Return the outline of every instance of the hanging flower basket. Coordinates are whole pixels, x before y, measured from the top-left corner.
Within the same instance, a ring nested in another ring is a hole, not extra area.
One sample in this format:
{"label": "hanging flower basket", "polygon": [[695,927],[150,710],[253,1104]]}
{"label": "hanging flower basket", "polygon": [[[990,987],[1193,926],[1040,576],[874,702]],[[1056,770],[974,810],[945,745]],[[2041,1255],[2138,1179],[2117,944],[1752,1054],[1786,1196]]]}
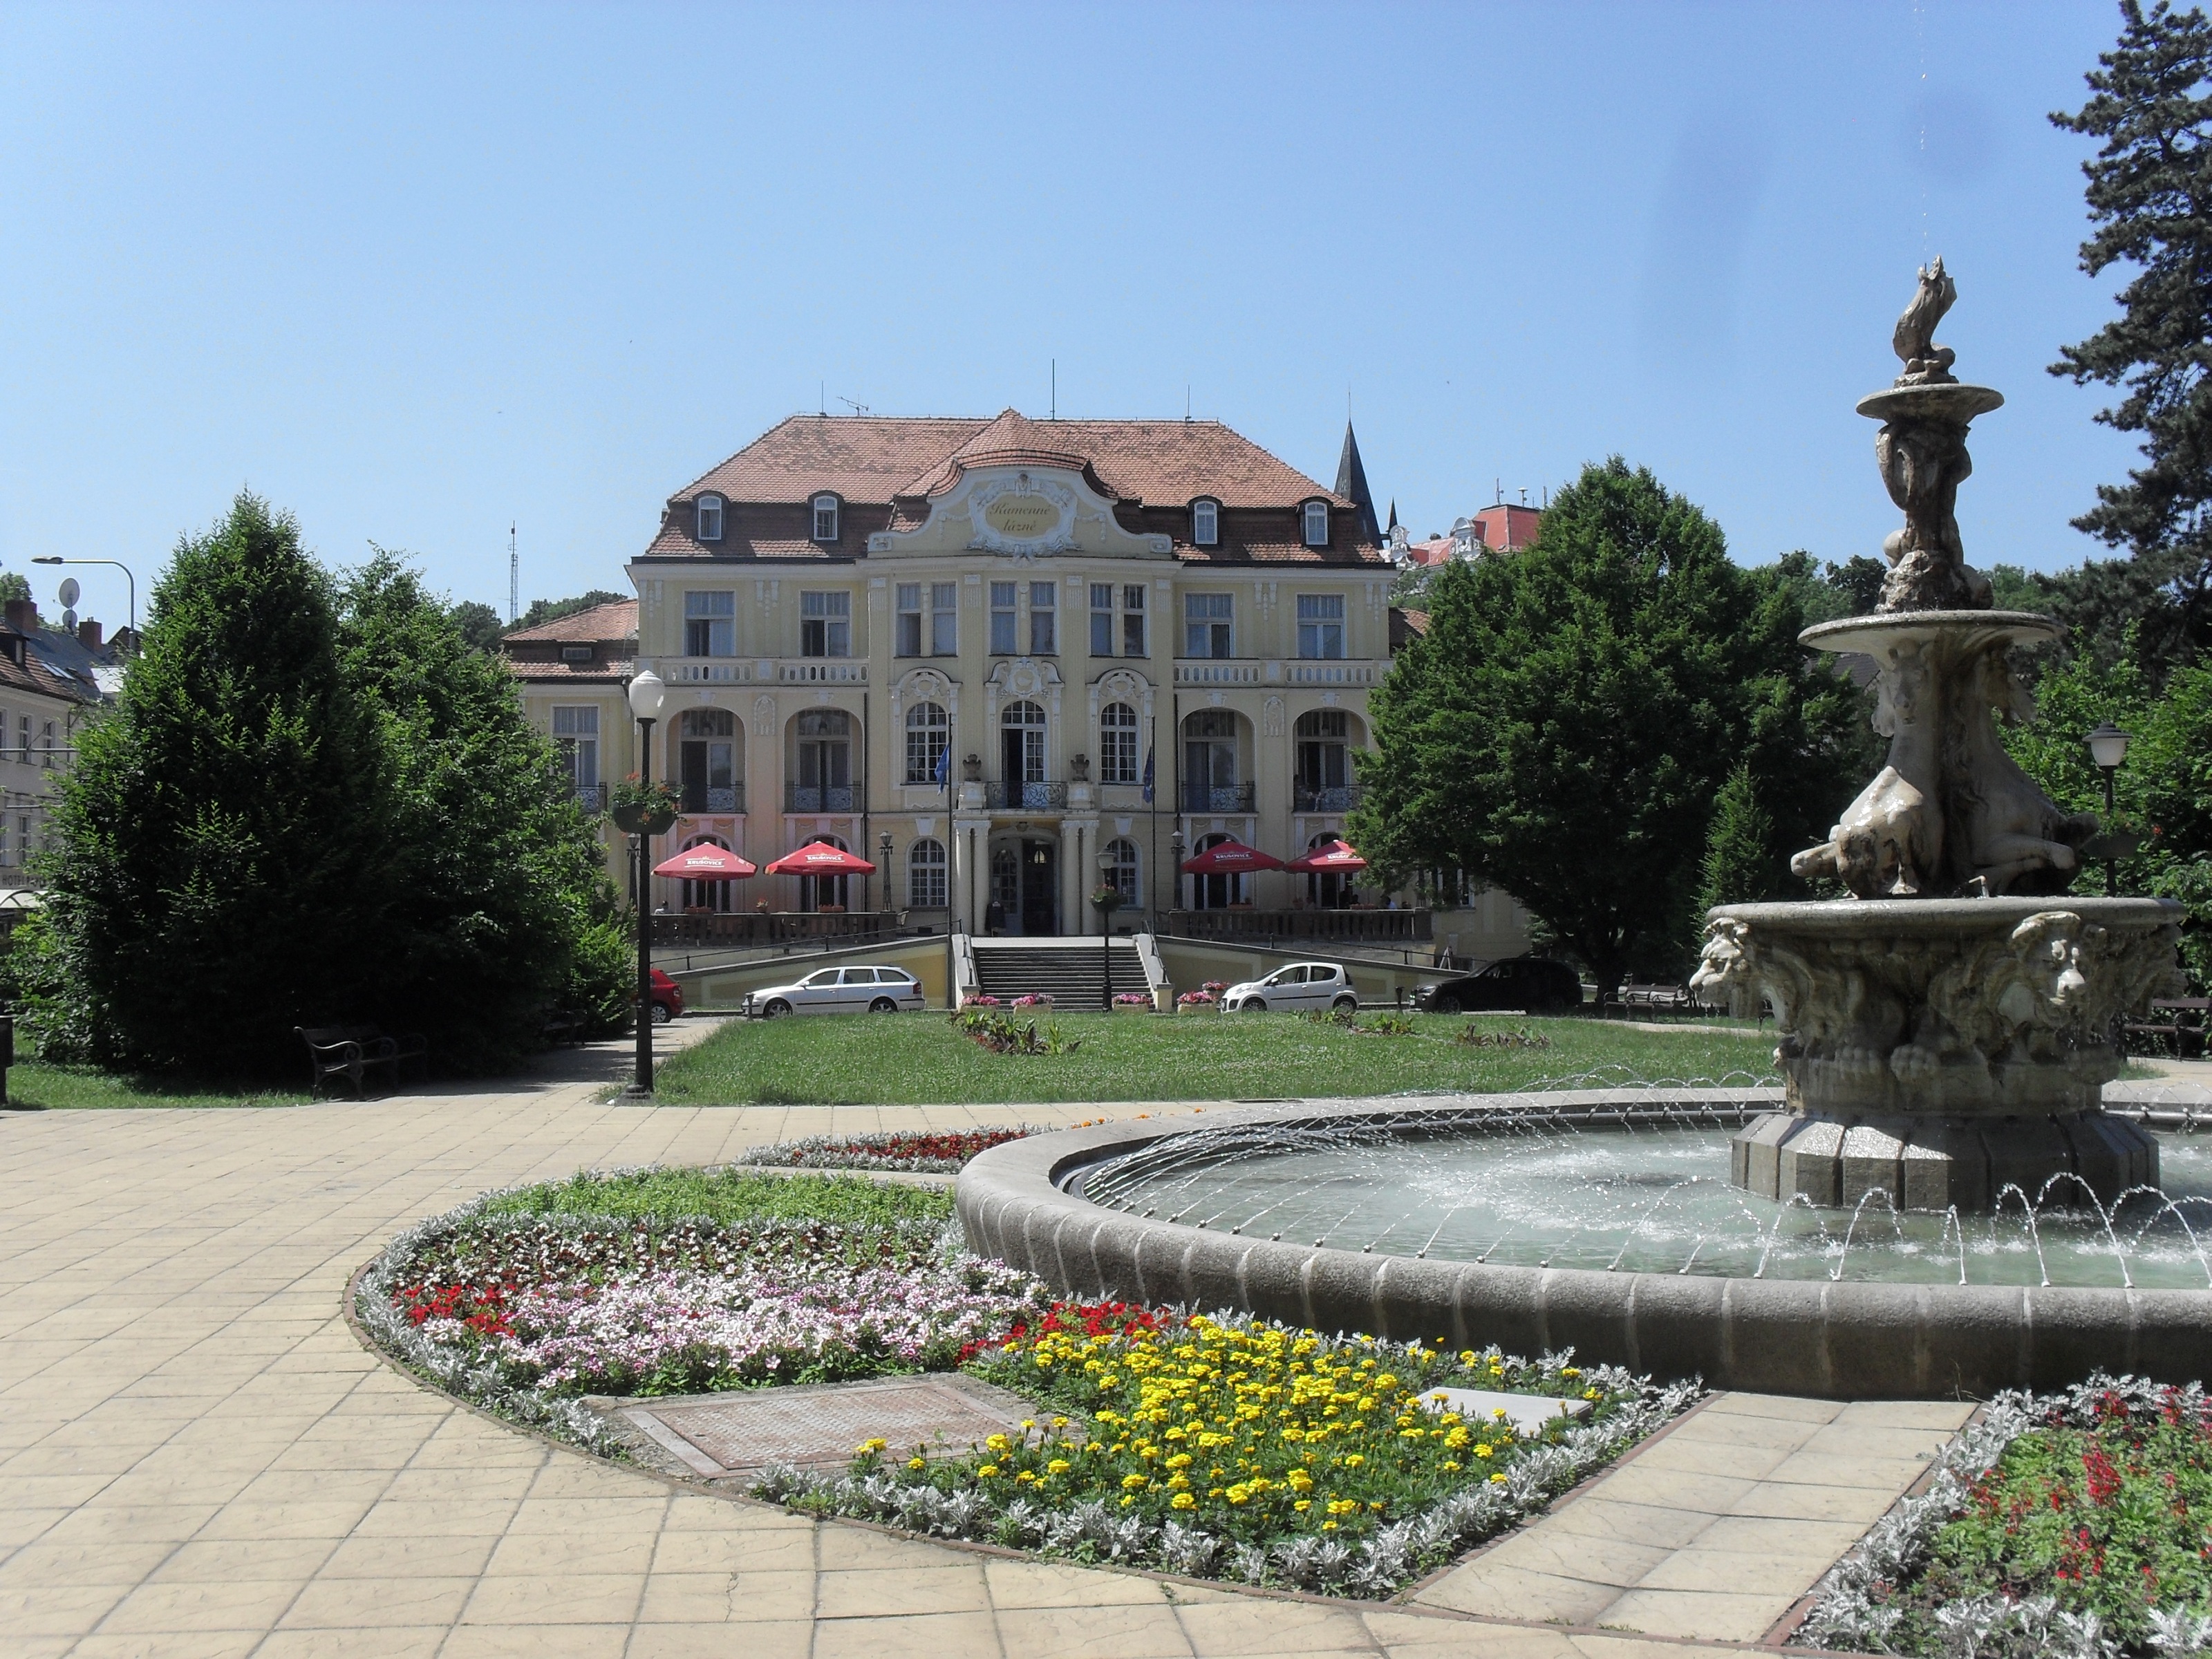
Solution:
{"label": "hanging flower basket", "polygon": [[681,805],[681,796],[672,785],[663,781],[644,783],[633,773],[614,786],[611,792],[610,813],[617,826],[627,834],[661,835],[673,825]]}

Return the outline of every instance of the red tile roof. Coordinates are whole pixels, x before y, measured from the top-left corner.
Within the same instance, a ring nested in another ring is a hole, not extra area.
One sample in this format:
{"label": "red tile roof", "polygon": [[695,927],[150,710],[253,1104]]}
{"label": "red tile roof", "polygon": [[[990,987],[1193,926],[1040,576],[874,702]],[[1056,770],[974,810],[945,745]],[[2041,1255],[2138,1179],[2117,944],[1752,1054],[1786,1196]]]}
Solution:
{"label": "red tile roof", "polygon": [[1074,420],[1037,422],[1009,409],[994,420],[926,417],[793,416],[678,493],[675,501],[688,501],[711,489],[734,501],[800,501],[817,492],[833,491],[849,500],[889,504],[895,496],[927,494],[953,460],[1000,453],[1025,453],[1063,465],[1086,460],[1118,497],[1176,505],[1210,495],[1229,507],[1291,507],[1316,496],[1345,507],[1353,505],[1218,421]]}
{"label": "red tile roof", "polygon": [[618,642],[634,639],[637,632],[637,602],[634,599],[619,599],[592,607],[535,626],[514,629],[502,635],[504,642],[554,642],[557,643]]}

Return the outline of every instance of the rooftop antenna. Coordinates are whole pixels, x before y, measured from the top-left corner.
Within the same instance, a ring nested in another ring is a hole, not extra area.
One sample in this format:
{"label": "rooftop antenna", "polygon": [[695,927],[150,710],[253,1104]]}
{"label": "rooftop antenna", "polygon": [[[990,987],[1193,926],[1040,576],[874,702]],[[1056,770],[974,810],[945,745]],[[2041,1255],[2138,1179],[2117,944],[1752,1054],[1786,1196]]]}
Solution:
{"label": "rooftop antenna", "polygon": [[840,401],[847,404],[855,415],[867,415],[870,411],[870,406],[854,401],[841,395]]}
{"label": "rooftop antenna", "polygon": [[826,381],[817,380],[817,414],[826,417]]}
{"label": "rooftop antenna", "polygon": [[1494,477],[1494,505],[1503,505],[1503,498],[1502,477]]}
{"label": "rooftop antenna", "polygon": [[519,621],[519,557],[515,524],[510,523],[510,585],[508,620],[511,627]]}
{"label": "rooftop antenna", "polygon": [[1526,506],[1527,491],[1524,486],[1519,489],[1520,503],[1522,507]]}
{"label": "rooftop antenna", "polygon": [[1049,419],[1056,420],[1056,358],[1051,360],[1050,407]]}

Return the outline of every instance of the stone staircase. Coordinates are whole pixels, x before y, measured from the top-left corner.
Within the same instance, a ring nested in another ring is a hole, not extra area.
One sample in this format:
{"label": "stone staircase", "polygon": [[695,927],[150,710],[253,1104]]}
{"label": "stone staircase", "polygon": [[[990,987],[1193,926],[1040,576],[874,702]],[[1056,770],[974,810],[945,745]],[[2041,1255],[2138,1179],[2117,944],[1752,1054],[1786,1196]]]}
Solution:
{"label": "stone staircase", "polygon": [[[1097,940],[1015,941],[978,939],[973,945],[977,978],[982,993],[1008,1003],[1024,994],[1049,994],[1056,1009],[1097,1011],[1102,1008],[1102,947]],[[1106,948],[1114,993],[1146,993],[1148,988],[1134,943],[1117,937]]]}

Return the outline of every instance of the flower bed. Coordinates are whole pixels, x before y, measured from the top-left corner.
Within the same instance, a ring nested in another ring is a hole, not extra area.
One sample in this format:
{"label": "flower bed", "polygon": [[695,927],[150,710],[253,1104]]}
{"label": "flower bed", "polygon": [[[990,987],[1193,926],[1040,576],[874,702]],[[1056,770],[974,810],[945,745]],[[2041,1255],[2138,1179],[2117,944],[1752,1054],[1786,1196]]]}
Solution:
{"label": "flower bed", "polygon": [[[757,1490],[807,1513],[860,1516],[924,1531],[1188,1573],[1382,1596],[1534,1510],[1694,1399],[1695,1384],[1658,1390],[1613,1367],[1581,1370],[1559,1358],[1532,1364],[1502,1355],[1331,1338],[1246,1316],[1182,1315],[1109,1304],[1055,1306],[1050,1316],[971,1355],[969,1367],[985,1379],[1040,1401],[1044,1409],[1018,1438],[999,1435],[963,1458],[891,1455],[883,1440],[868,1441],[844,1476],[769,1470]],[[1537,1438],[1523,1439],[1500,1420],[1465,1421],[1418,1404],[1424,1391],[1445,1385],[1575,1396],[1590,1402],[1589,1420],[1554,1419]]]}
{"label": "flower bed", "polygon": [[851,1136],[817,1136],[769,1146],[746,1155],[745,1162],[757,1165],[803,1169],[842,1169],[912,1172],[954,1173],[984,1150],[1040,1131],[1025,1125],[984,1130],[924,1133],[878,1133]]}
{"label": "flower bed", "polygon": [[2212,1650],[2212,1405],[2197,1382],[2181,1389],[2100,1376],[2063,1395],[2000,1395],[1943,1455],[1930,1490],[1899,1505],[1820,1584],[1816,1604],[1795,1639],[1823,1646],[1916,1655],[2027,1659],[2031,1656],[2191,1655]]}
{"label": "flower bed", "polygon": [[579,1395],[690,1393],[768,1383],[829,1381],[953,1366],[978,1340],[1044,1310],[1044,1287],[1026,1273],[958,1251],[940,1224],[847,1224],[772,1217],[752,1220],[517,1211],[502,1192],[409,1231],[364,1273],[356,1306],[365,1328],[387,1351],[462,1397],[605,1452],[614,1445]]}

